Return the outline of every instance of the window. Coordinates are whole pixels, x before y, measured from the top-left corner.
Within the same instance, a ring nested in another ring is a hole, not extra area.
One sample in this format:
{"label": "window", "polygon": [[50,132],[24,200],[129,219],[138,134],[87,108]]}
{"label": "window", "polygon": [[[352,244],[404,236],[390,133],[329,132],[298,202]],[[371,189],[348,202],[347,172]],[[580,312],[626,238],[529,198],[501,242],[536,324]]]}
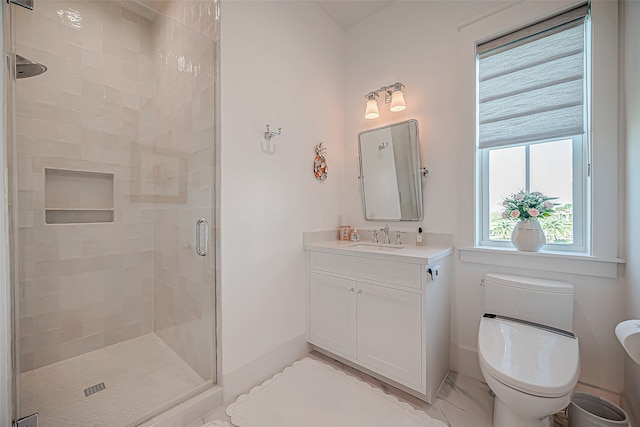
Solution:
{"label": "window", "polygon": [[520,190],[538,191],[556,199],[556,215],[540,220],[548,242],[554,250],[586,251],[588,210],[587,206],[588,168],[587,108],[588,82],[588,9],[586,5],[477,46],[477,125],[479,172],[480,245],[507,246],[514,222],[502,219],[502,202],[504,198]]}

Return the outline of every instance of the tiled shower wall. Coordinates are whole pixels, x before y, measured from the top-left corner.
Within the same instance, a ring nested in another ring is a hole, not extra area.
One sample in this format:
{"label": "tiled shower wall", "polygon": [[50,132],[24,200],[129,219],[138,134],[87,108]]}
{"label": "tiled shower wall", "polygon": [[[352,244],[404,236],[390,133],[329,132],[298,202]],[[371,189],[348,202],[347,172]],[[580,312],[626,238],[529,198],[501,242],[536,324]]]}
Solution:
{"label": "tiled shower wall", "polygon": [[[22,372],[154,331],[206,380],[214,377],[214,272],[212,198],[214,139],[214,42],[217,31],[217,5],[213,0],[173,2],[153,1],[147,3],[170,20],[136,4],[113,1],[38,2],[34,12],[15,7],[17,53],[49,66],[45,74],[16,82],[19,211],[20,319],[20,359]],[[45,168],[106,173],[114,174],[114,223],[45,224]],[[211,223],[209,257],[197,257],[194,245],[195,220],[202,217]]]}
{"label": "tiled shower wall", "polygon": [[[43,75],[17,81],[18,207],[19,231],[21,371],[26,371],[150,332],[152,328],[153,212],[150,203],[136,199],[146,184],[138,153],[153,144],[153,116],[154,106],[153,63],[152,22],[112,1],[81,1],[61,2],[41,1],[33,12],[15,8],[18,53],[30,59],[46,64],[49,70]],[[45,224],[45,168],[108,173],[114,175],[114,222],[86,224]]]}
{"label": "tiled shower wall", "polygon": [[[177,353],[206,381],[214,377],[214,289],[213,190],[211,185],[214,181],[214,45],[213,40],[185,27],[183,23],[195,29],[209,33],[215,30],[216,12],[213,1],[172,3],[172,8],[164,11],[182,23],[167,20],[154,27],[156,83],[156,132],[154,156],[157,178],[155,182],[154,231],[154,293],[153,326],[154,332]],[[196,255],[195,238],[195,225],[198,218],[205,218],[209,224],[209,253],[204,257]]]}

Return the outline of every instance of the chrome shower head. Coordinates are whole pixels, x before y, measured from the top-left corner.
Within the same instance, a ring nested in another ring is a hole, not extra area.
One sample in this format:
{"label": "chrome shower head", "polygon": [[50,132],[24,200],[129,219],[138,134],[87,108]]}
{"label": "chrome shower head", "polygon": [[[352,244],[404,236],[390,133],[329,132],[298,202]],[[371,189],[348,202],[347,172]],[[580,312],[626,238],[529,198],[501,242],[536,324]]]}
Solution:
{"label": "chrome shower head", "polygon": [[37,63],[25,58],[20,55],[16,54],[16,78],[18,79],[36,76],[41,74],[47,71],[47,67],[43,64]]}

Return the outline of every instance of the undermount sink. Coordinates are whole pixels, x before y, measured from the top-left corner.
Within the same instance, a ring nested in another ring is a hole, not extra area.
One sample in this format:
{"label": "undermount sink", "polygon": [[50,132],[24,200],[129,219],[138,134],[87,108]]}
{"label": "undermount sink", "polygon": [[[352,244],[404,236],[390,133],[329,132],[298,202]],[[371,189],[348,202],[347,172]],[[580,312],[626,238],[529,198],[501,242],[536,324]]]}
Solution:
{"label": "undermount sink", "polygon": [[351,248],[357,250],[385,251],[390,251],[402,249],[405,247],[401,245],[389,244],[362,243],[356,243],[348,246]]}

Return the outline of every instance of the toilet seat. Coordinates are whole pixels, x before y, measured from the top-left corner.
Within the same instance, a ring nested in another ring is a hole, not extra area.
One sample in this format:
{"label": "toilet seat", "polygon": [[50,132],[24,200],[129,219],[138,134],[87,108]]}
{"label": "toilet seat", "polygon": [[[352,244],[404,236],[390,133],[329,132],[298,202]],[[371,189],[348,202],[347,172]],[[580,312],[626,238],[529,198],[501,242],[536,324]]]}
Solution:
{"label": "toilet seat", "polygon": [[579,374],[579,351],[577,338],[563,335],[552,331],[506,319],[482,317],[480,324],[478,343],[478,350],[480,361],[487,373],[505,385],[525,393],[542,397],[561,397],[571,392],[577,382]]}

